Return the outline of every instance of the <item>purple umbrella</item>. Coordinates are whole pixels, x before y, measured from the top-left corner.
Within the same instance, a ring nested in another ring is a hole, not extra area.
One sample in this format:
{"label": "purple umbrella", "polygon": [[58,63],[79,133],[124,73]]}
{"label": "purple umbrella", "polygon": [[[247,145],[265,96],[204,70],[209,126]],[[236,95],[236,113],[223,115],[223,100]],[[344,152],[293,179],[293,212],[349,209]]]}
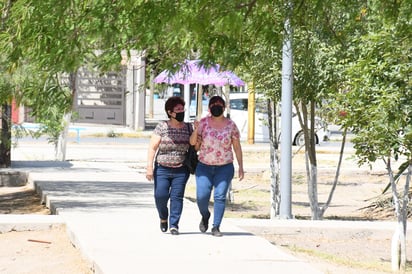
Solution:
{"label": "purple umbrella", "polygon": [[218,73],[215,78],[213,78],[209,79],[210,82],[215,85],[220,86],[228,85],[235,86],[244,86],[245,84],[236,74],[231,71],[225,71]]}
{"label": "purple umbrella", "polygon": [[219,72],[220,65],[215,65],[208,68],[203,66],[200,60],[186,60],[181,67],[179,71],[174,74],[167,70],[163,71],[159,75],[155,77],[154,82],[156,83],[179,84],[199,84],[204,85],[213,84],[219,86],[229,85],[236,86],[243,86],[244,82],[231,71],[227,71]]}
{"label": "purple umbrella", "polygon": [[174,75],[169,72],[168,70],[163,70],[159,75],[155,77],[154,82],[155,83],[160,84],[158,83],[174,84],[179,83],[180,85],[180,82],[176,79]]}
{"label": "purple umbrella", "polygon": [[159,75],[154,78],[154,83],[181,84],[189,84],[202,83],[206,77],[215,73],[220,69],[218,65],[213,66],[209,68],[205,68],[202,64],[200,60],[186,60],[181,66],[180,70],[174,74],[167,70],[162,71]]}

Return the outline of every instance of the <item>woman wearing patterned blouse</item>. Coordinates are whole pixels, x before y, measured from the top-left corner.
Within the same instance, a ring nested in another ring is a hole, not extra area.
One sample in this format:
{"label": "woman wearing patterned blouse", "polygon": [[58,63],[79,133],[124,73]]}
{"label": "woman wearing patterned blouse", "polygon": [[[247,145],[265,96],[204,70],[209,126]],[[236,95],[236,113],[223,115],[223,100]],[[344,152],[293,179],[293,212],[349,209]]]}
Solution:
{"label": "woman wearing patterned blouse", "polygon": [[[165,104],[165,111],[169,119],[158,124],[154,130],[151,138],[148,153],[146,178],[150,181],[154,179],[154,194],[156,206],[160,220],[160,228],[162,232],[166,232],[169,228],[171,235],[179,235],[179,222],[183,207],[183,201],[186,184],[190,174],[188,168],[182,164],[189,146],[189,140],[190,134],[188,124],[183,122],[185,112],[184,108],[185,104],[184,100],[180,97],[170,97]],[[170,215],[169,213],[168,204],[170,198]]]}
{"label": "woman wearing patterned blouse", "polygon": [[223,115],[225,106],[225,102],[221,96],[214,96],[209,101],[209,111],[211,115],[202,119],[198,122],[194,122],[194,130],[190,138],[190,144],[195,145],[199,153],[199,162],[197,166],[195,174],[196,178],[196,188],[197,204],[202,217],[199,228],[202,233],[207,231],[211,214],[209,210],[209,202],[212,190],[214,187],[214,193],[213,226],[211,231],[213,236],[222,236],[220,229],[221,222],[224,214],[226,202],[226,197],[229,187],[234,176],[234,162],[233,150],[238,164],[238,176],[240,181],[244,178],[242,151],[240,141],[240,133],[235,123]]}

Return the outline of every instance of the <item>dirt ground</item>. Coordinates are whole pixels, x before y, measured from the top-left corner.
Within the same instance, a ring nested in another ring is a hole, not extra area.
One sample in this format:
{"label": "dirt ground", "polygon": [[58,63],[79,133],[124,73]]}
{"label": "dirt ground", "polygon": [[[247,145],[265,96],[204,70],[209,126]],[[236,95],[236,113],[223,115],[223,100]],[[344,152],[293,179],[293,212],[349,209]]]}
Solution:
{"label": "dirt ground", "polygon": [[[391,240],[394,230],[352,229],[334,229],[304,228],[282,229],[270,227],[250,227],[246,228],[255,234],[265,238],[272,243],[294,254],[295,256],[305,258],[319,269],[331,274],[352,274],[359,273],[368,274],[391,273]],[[337,220],[384,221],[395,221],[395,216],[391,206],[381,202],[386,199],[380,195],[387,184],[388,180],[384,167],[377,165],[371,168],[365,167],[358,167],[351,155],[345,155],[338,183],[329,208],[325,212],[324,219]],[[293,157],[294,168],[292,176],[292,213],[296,219],[310,219],[311,214],[308,200],[306,178],[304,168],[304,154],[298,154]],[[319,202],[321,206],[327,199],[331,189],[336,170],[338,154],[318,153],[318,188]],[[412,232],[407,233],[407,243],[408,267],[411,268],[412,252]],[[247,188],[240,183],[237,187],[239,192]],[[387,206],[388,209],[373,206],[378,203]],[[270,177],[263,171],[261,179]],[[259,178],[260,174],[253,174]],[[255,182],[262,181],[256,178]],[[412,273],[409,269],[407,273]]]}
{"label": "dirt ground", "polygon": [[[14,231],[0,234],[0,273],[11,274],[89,274],[94,273],[87,261],[81,254],[79,250],[72,245],[64,226],[58,226],[48,230],[30,231]],[[40,204],[40,197],[30,188],[25,186],[23,187],[0,187],[0,214],[50,214],[50,212],[45,206]]]}
{"label": "dirt ground", "polygon": [[[354,274],[360,273],[369,274],[390,273],[390,254],[391,238],[394,231],[367,229],[342,229],[297,227],[293,228],[253,227],[243,227],[257,235],[265,238],[273,244],[298,257],[303,258],[325,273],[342,274]],[[0,235],[0,273],[57,273],[88,274],[93,272],[77,249],[71,245],[63,227],[45,231],[11,232]],[[386,183],[385,170],[378,168],[372,170],[353,167],[349,156],[345,158],[339,182],[331,204],[325,215],[325,219],[348,220],[394,220],[393,212],[385,210],[369,211],[365,209],[376,200]],[[270,210],[270,175],[267,170],[252,166],[253,164],[268,162],[268,153],[258,152],[244,154],[246,171],[245,179],[240,182],[235,178],[233,182],[234,202],[228,205],[225,218],[268,218]],[[0,191],[0,214],[50,214],[47,208],[41,205],[39,197],[29,187],[2,187]],[[310,211],[305,180],[303,155],[297,154],[293,158],[292,213],[296,219],[310,219]],[[324,153],[319,156],[319,167],[318,182],[319,202],[325,201],[332,185],[337,158],[336,154]],[[407,246],[408,261],[412,261],[412,236],[408,233]],[[189,183],[186,196],[190,201],[194,199],[194,183]],[[26,272],[16,271],[22,263]]]}
{"label": "dirt ground", "polygon": [[[310,228],[300,227],[288,228],[252,226],[245,226],[244,229],[264,238],[283,249],[307,260],[325,273],[336,274],[356,274],[361,273],[368,274],[391,273],[391,240],[395,230],[365,229],[352,229]],[[337,186],[330,205],[324,215],[324,220],[371,221],[395,221],[395,216],[389,200],[390,194],[382,196],[382,191],[387,184],[388,178],[384,166],[359,167],[349,153],[344,158]],[[225,216],[231,218],[253,218],[266,219],[270,218],[270,173],[266,170],[251,166],[263,162],[269,162],[269,153],[258,152],[244,154],[246,174],[244,181],[232,180],[234,202],[228,205]],[[310,220],[311,214],[306,180],[304,154],[299,152],[293,156],[292,185],[292,214],[294,218]],[[321,206],[327,199],[334,181],[338,158],[338,154],[328,151],[323,151],[319,146],[318,157],[318,199]],[[407,238],[408,273],[412,273],[412,232],[408,231]],[[194,184],[189,185],[188,196],[194,201]],[[376,206],[378,204],[386,207]]]}

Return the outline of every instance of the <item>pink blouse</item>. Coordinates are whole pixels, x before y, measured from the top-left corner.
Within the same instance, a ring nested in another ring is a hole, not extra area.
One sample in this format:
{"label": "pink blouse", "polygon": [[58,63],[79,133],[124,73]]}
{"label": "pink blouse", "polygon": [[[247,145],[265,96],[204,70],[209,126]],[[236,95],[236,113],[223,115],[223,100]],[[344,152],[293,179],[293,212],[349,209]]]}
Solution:
{"label": "pink blouse", "polygon": [[199,161],[205,164],[210,165],[223,165],[234,162],[232,147],[232,139],[240,139],[240,133],[235,123],[231,120],[227,118],[227,124],[223,128],[219,129],[214,128],[210,126],[211,117],[206,117],[199,120],[198,133],[202,141],[199,152]]}

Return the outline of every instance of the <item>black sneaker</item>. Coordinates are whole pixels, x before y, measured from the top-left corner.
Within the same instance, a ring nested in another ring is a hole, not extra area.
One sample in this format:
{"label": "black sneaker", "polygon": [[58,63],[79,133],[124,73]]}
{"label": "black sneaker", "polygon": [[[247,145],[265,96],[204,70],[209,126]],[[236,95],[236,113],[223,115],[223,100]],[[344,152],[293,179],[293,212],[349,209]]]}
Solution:
{"label": "black sneaker", "polygon": [[199,230],[203,233],[205,233],[206,232],[208,228],[208,224],[210,216],[209,217],[205,219],[205,218],[202,217],[201,221],[199,225]]}
{"label": "black sneaker", "polygon": [[179,235],[179,232],[177,228],[173,227],[171,228],[170,229],[170,233],[173,235]]}
{"label": "black sneaker", "polygon": [[160,224],[160,228],[162,232],[166,232],[168,228],[168,222],[166,221],[167,222],[162,222],[161,220]]}
{"label": "black sneaker", "polygon": [[212,235],[216,237],[220,237],[224,235],[220,232],[219,227],[213,227],[212,230]]}

